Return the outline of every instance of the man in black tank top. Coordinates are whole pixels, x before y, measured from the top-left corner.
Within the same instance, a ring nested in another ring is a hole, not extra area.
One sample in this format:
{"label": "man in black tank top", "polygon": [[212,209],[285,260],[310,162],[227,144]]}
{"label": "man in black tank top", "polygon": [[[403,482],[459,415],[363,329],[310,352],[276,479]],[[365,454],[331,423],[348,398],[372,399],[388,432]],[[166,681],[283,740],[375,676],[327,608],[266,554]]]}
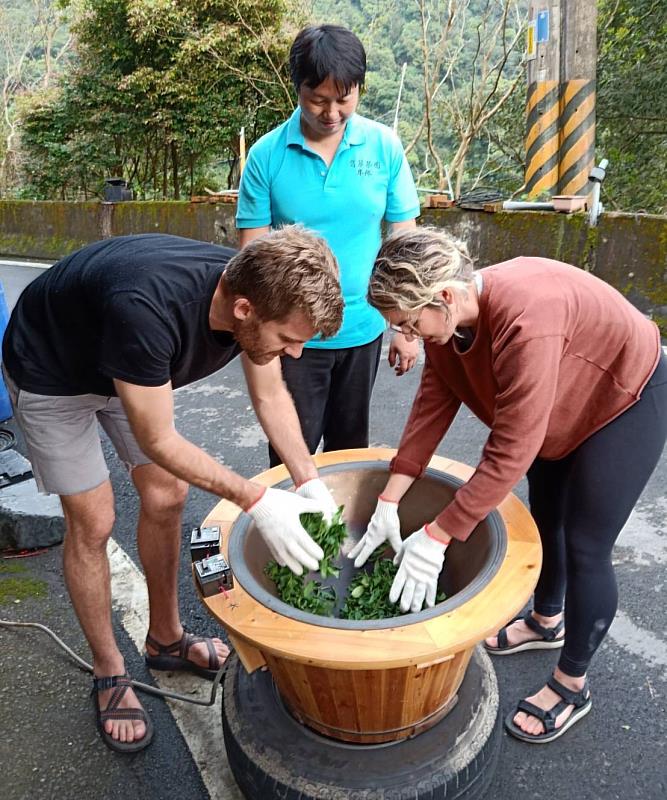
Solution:
{"label": "man in black tank top", "polygon": [[[111,625],[109,568],[105,549],[114,521],[114,499],[98,433],[98,421],[104,427],[131,475],[141,500],[137,539],[149,591],[150,614],[146,660],[153,669],[188,669],[212,680],[230,651],[222,641],[184,633],[178,613],[177,576],[182,510],[190,483],[232,501],[251,515],[276,560],[296,572],[316,568],[323,552],[300,525],[299,514],[312,510],[331,515],[336,505],[321,480],[303,439],[293,402],[282,380],[279,355],[300,356],[304,343],[316,334],[333,336],[342,323],[342,302],[336,261],[324,241],[303,229],[292,225],[256,241],[239,253],[223,247],[169,235],[155,234],[119,237],[89,245],[60,261],[26,288],[13,311],[3,342],[3,371],[40,491],[60,494],[65,516],[64,568],[69,594],[93,654],[95,708],[103,740],[116,751],[137,751],[152,740],[152,724],[130,686]],[[231,471],[178,434],[174,426],[172,390],[218,371],[240,353],[254,409],[271,443],[280,454],[297,487],[296,492],[266,489]]]}

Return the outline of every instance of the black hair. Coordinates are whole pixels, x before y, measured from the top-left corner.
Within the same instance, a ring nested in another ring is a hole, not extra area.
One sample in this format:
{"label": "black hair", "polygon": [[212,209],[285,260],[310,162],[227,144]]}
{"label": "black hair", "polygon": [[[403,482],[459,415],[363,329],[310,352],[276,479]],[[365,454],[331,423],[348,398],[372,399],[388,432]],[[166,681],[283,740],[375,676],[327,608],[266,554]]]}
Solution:
{"label": "black hair", "polygon": [[364,83],[366,70],[366,53],[360,40],[353,32],[341,26],[327,25],[308,26],[298,33],[291,47],[289,59],[291,77],[297,93],[303,83],[310,88],[316,87],[329,77],[347,94],[355,84],[361,89]]}

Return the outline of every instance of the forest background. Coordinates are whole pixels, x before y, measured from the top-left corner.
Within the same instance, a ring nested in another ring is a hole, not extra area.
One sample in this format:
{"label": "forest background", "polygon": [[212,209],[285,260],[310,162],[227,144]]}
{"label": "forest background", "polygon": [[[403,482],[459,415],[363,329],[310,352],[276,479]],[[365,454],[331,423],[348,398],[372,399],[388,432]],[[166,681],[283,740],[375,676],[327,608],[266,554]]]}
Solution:
{"label": "forest background", "polygon": [[[368,74],[359,112],[397,129],[420,189],[445,189],[450,181],[456,196],[485,188],[520,197],[523,189],[526,78],[524,59],[527,0],[0,0],[0,198],[80,200],[100,197],[107,176],[125,177],[138,199],[174,199],[239,185],[239,129],[244,128],[248,145],[289,116],[296,102],[287,67],[287,52],[296,32],[311,21],[345,24],[360,36],[368,53]],[[611,161],[603,191],[606,208],[667,213],[667,4],[662,0],[602,0],[598,1],[597,157]],[[399,115],[396,121],[397,100],[404,72]]]}

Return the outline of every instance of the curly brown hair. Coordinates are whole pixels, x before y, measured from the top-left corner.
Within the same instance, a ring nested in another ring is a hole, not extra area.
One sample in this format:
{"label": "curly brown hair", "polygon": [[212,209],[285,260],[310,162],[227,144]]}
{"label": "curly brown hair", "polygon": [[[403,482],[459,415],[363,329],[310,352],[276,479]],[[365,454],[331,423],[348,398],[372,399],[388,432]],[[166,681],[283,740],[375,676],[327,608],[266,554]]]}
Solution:
{"label": "curly brown hair", "polygon": [[342,324],[343,306],[337,261],[324,239],[300,225],[288,225],[251,241],[229,261],[224,274],[225,285],[233,294],[246,297],[254,306],[259,317],[265,321],[280,321],[296,310],[301,310],[323,339],[335,335]]}

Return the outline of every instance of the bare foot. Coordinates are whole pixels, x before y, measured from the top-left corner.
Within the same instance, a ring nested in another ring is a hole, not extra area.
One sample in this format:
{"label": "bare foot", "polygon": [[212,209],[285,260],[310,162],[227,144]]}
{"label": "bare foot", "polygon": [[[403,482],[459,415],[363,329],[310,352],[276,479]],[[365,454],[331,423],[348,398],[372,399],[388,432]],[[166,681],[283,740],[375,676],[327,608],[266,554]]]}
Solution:
{"label": "bare foot", "polygon": [[[509,647],[522,644],[529,641],[536,641],[542,638],[539,634],[529,628],[523,619],[519,619],[508,625],[506,629],[508,642]],[[541,625],[546,628],[554,628],[562,618],[562,613],[551,617],[547,617],[531,612],[534,619]],[[492,648],[498,648],[498,635],[485,639],[485,643]],[[560,641],[564,636],[564,630],[555,638]]]}
{"label": "bare foot", "polygon": [[[104,729],[114,740],[124,743],[130,743],[141,740],[146,732],[146,724],[140,720],[120,720],[106,719],[103,724]],[[101,711],[106,711],[116,691],[121,695],[113,709],[142,709],[142,706],[131,687],[127,687],[123,693],[122,687],[117,686],[112,688],[98,691],[97,703]]]}

